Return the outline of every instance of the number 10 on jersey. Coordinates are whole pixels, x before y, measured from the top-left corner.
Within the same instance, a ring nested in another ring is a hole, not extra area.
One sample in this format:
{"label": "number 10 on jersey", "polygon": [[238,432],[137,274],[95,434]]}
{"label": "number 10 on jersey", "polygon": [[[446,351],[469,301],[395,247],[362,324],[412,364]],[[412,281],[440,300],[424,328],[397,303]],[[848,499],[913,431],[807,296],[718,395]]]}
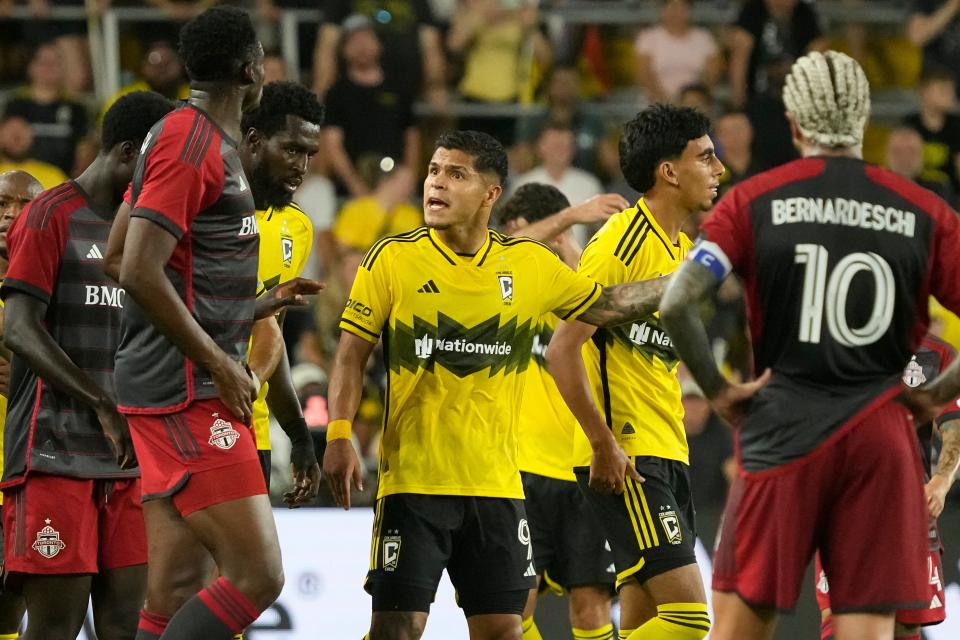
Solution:
{"label": "number 10 on jersey", "polygon": [[[799,336],[800,342],[817,344],[821,342],[822,325],[825,317],[830,336],[841,345],[848,347],[861,347],[874,343],[886,333],[892,321],[895,298],[895,283],[892,269],[882,257],[872,252],[858,252],[843,256],[828,275],[829,255],[825,247],[815,244],[797,244],[795,250],[795,264],[805,264]],[[851,328],[846,315],[847,300],[854,278],[862,272],[867,272],[874,279],[875,293],[872,309],[868,320],[862,327]]]}

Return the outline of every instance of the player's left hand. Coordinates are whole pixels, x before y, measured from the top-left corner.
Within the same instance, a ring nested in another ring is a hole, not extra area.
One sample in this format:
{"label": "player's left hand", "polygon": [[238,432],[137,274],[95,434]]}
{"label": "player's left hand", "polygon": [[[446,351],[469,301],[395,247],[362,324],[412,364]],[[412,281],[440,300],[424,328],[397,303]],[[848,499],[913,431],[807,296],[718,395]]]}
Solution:
{"label": "player's left hand", "polygon": [[308,304],[305,296],[315,295],[325,288],[325,284],[315,280],[298,277],[275,286],[269,290],[256,301],[255,320],[259,320],[276,314],[288,306],[304,306]]}
{"label": "player's left hand", "polygon": [[924,487],[924,491],[929,517],[936,519],[943,511],[946,496],[950,488],[950,483],[947,479],[940,475],[934,475]]}
{"label": "player's left hand", "polygon": [[291,464],[294,482],[292,490],[283,494],[283,501],[290,509],[297,508],[305,504],[317,496],[321,478],[321,474],[312,439],[301,444],[295,445],[291,452]]}
{"label": "player's left hand", "polygon": [[714,397],[710,401],[715,412],[732,426],[738,426],[742,420],[752,399],[769,381],[772,375],[772,371],[768,368],[755,380],[743,383],[729,383]]}

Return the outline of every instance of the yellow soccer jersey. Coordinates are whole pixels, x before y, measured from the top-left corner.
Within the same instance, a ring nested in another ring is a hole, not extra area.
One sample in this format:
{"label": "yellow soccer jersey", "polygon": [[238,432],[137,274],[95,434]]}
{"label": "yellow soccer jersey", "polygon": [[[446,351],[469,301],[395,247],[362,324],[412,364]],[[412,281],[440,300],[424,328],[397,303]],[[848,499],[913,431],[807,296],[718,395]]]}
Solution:
{"label": "yellow soccer jersey", "polygon": [[[295,204],[291,204],[279,210],[271,209],[256,212],[260,236],[258,279],[262,282],[258,296],[274,286],[300,276],[312,249],[313,239],[313,229],[311,219]],[[269,429],[269,412],[266,402],[268,383],[262,380],[262,387],[253,408],[253,419],[257,448],[261,450],[270,450]]]}
{"label": "yellow soccer jersey", "polygon": [[535,330],[541,316],[551,311],[564,318],[576,318],[600,296],[601,286],[570,269],[548,248],[529,239],[506,237],[492,230],[480,250],[473,256],[459,256],[444,245],[434,231],[421,228],[406,234],[385,238],[373,246],[361,263],[339,327],[373,343],[383,336],[388,385],[379,467],[379,497],[397,493],[524,498],[518,467],[518,418],[524,373],[529,363]]}
{"label": "yellow soccer jersey", "polygon": [[347,202],[338,214],[333,230],[337,241],[344,246],[362,251],[366,251],[378,240],[386,236],[409,232],[423,225],[423,212],[409,203],[400,203],[387,213],[374,196],[365,196]]}
{"label": "yellow soccer jersey", "polygon": [[[598,329],[584,351],[585,364],[596,402],[618,441],[628,455],[654,456],[688,463],[688,448],[684,430],[680,388],[676,373],[679,361],[670,339],[660,325],[658,311],[644,320],[607,329]],[[579,271],[603,285],[645,280],[673,273],[693,244],[682,232],[676,245],[671,242],[641,198],[636,206],[613,215],[588,244],[581,257]],[[576,429],[574,441],[574,465],[587,467],[590,463],[592,450],[582,429]]]}
{"label": "yellow soccer jersey", "polygon": [[527,374],[519,414],[519,469],[523,471],[561,480],[576,481],[572,468],[572,450],[574,433],[579,429],[577,421],[568,408],[546,366],[545,355],[558,320],[552,313],[542,316],[533,339],[532,358]]}

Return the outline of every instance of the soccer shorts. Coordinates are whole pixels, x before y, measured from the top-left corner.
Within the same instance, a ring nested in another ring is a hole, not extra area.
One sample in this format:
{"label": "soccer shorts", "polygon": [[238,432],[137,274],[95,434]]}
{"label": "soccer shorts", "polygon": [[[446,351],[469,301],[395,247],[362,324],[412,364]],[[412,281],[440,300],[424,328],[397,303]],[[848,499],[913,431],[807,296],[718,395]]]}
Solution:
{"label": "soccer shorts", "polygon": [[4,555],[4,569],[7,574],[88,574],[147,563],[147,543],[140,496],[140,479],[108,480],[80,479],[31,472],[22,483],[4,491],[3,526],[6,536]]}
{"label": "soccer shorts", "polygon": [[565,590],[581,586],[596,585],[613,587],[616,577],[612,554],[599,524],[590,512],[584,496],[575,482],[562,480],[522,471],[526,509],[533,546],[535,568],[543,577],[544,584],[560,594]]}
{"label": "soccer shorts", "polygon": [[779,467],[758,472],[741,471],[731,488],[725,508],[714,558],[713,590],[736,593],[752,606],[788,611],[795,606],[808,562],[818,548],[826,573],[830,578],[830,599],[834,613],[848,613],[922,608],[929,604],[927,581],[927,515],[923,497],[922,470],[913,424],[905,408],[891,400],[851,421],[809,455]]}
{"label": "soccer shorts", "polygon": [[576,474],[578,483],[596,517],[600,522],[612,550],[616,572],[616,589],[631,580],[636,580],[641,584],[654,577],[683,566],[696,563],[695,548],[695,512],[690,487],[689,466],[679,461],[647,456],[639,456],[633,459],[637,470],[645,480],[642,484],[628,478],[623,495],[602,494],[589,489],[589,468],[576,468]]}
{"label": "soccer shorts", "polygon": [[[503,498],[409,494],[391,494],[378,499],[375,508],[370,565],[365,584],[366,590],[374,596],[374,611],[388,608],[380,602],[404,602],[405,611],[428,611],[442,573],[446,569],[457,592],[458,603],[469,616],[472,610],[484,613],[520,613],[526,600],[526,593],[537,585],[531,538],[523,500]],[[406,592],[424,594],[412,602]],[[501,598],[516,592],[518,597]]]}
{"label": "soccer shorts", "polygon": [[269,493],[271,484],[272,466],[272,453],[270,449],[262,450],[261,448],[258,452],[258,456],[262,473],[264,478],[267,491]]}
{"label": "soccer shorts", "polygon": [[128,415],[127,419],[141,471],[143,500],[171,497],[175,506],[184,517],[198,510],[227,501],[266,493],[263,473],[251,428],[235,417],[218,398],[194,402],[181,412],[159,415]]}

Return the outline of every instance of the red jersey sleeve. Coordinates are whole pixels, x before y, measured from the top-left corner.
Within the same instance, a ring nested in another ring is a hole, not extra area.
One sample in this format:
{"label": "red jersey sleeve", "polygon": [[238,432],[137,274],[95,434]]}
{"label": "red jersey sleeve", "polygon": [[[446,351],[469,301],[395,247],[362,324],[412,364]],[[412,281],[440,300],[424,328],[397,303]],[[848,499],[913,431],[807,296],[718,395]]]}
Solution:
{"label": "red jersey sleeve", "polygon": [[[162,134],[141,160],[143,164],[142,183],[137,194],[131,216],[147,218],[165,229],[179,240],[188,229],[198,213],[212,205],[222,193],[224,176],[223,165],[218,153],[213,150],[219,149],[219,138],[214,132],[208,132],[212,138],[204,145],[202,141],[198,142],[198,133],[192,131],[188,134],[173,132],[166,135]],[[198,154],[201,145],[205,151]]]}
{"label": "red jersey sleeve", "polygon": [[28,205],[8,229],[7,238],[9,264],[0,295],[5,301],[11,290],[23,292],[33,296],[48,304],[56,287],[61,261],[66,243],[68,222],[66,217],[47,207],[51,201],[40,196]]}
{"label": "red jersey sleeve", "polygon": [[935,218],[934,236],[932,244],[932,254],[930,260],[930,293],[945,307],[955,314],[960,315],[960,218],[944,203],[940,203]]}
{"label": "red jersey sleeve", "polygon": [[[749,206],[738,187],[734,186],[719,202],[700,227],[701,235],[697,248],[689,254],[688,258],[702,263],[718,275],[723,271],[723,277],[731,270],[743,277],[747,277],[752,268],[753,238],[752,223],[749,216]],[[717,265],[712,261],[704,262],[711,257],[721,264]]]}

